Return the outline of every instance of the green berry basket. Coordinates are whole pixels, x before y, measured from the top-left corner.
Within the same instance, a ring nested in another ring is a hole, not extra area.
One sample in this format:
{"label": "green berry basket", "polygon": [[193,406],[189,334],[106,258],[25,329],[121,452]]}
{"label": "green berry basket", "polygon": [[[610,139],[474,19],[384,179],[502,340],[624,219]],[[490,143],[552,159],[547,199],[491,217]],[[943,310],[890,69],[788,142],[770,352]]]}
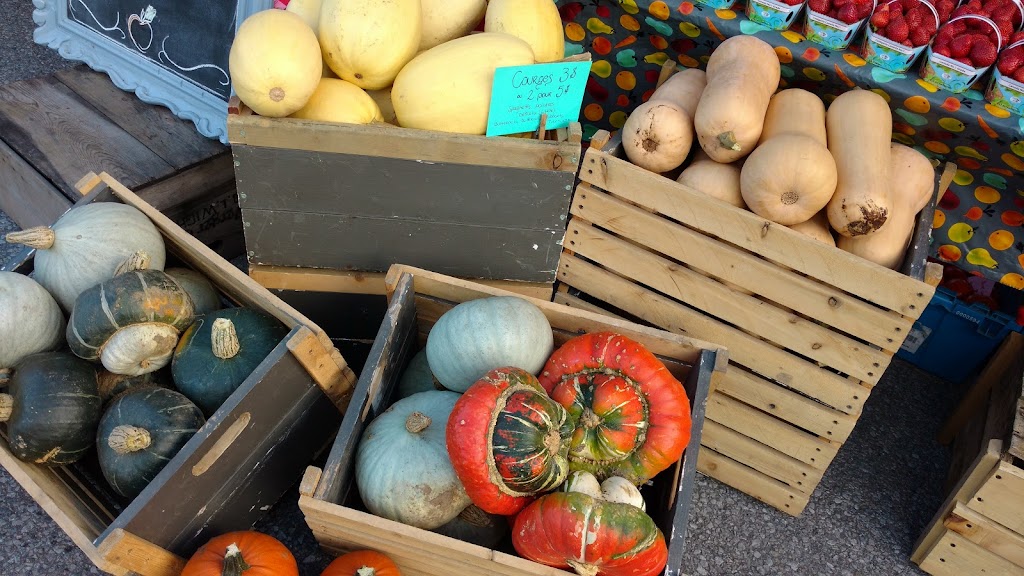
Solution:
{"label": "green berry basket", "polygon": [[[998,64],[994,69],[986,94],[986,99],[993,105],[1011,112],[1019,116],[1024,116],[1024,83],[1018,81],[1009,76],[1003,74]],[[1011,49],[1024,45],[1024,40],[1009,45],[1002,53],[1000,57]]]}
{"label": "green berry basket", "polygon": [[[866,28],[862,50],[864,59],[871,64],[895,73],[903,73],[910,69],[921,55],[926,51],[934,34],[929,38],[929,42],[918,46],[910,47],[884,36],[874,29],[870,22]],[[926,5],[934,17],[936,30],[940,21],[936,8],[926,0],[921,0],[921,4]],[[890,0],[880,6],[901,2],[899,0]]]}
{"label": "green berry basket", "polygon": [[813,10],[810,3],[808,5],[803,30],[803,34],[809,41],[823,46],[829,49],[840,50],[847,48],[851,43],[876,6],[876,0],[868,2],[861,0],[846,0],[841,10],[849,6],[861,18],[851,23]]}
{"label": "green berry basket", "polygon": [[[920,78],[934,85],[954,93],[961,93],[965,92],[981,79],[994,62],[994,57],[989,65],[980,67],[960,61],[956,58],[968,59],[966,55],[958,56],[946,56],[935,51],[933,42],[928,48],[920,72]],[[974,19],[984,22],[994,30],[996,39],[995,50],[997,54],[1003,45],[1002,36],[996,24],[988,17],[972,14],[955,17],[943,26],[949,26],[957,21]]]}

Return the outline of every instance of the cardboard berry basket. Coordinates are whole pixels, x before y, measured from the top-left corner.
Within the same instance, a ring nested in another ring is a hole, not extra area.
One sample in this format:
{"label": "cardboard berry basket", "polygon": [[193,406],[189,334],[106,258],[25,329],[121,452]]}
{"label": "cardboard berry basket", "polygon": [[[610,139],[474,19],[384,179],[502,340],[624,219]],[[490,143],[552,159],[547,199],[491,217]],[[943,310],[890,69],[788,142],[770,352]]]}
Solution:
{"label": "cardboard berry basket", "polygon": [[[909,12],[904,11],[901,0],[889,0],[878,5],[869,21],[864,35],[863,56],[868,63],[896,73],[903,73],[910,69],[926,50],[941,22],[941,18],[936,8],[926,0],[920,0],[912,10],[919,13],[911,17],[921,22],[907,22]],[[894,16],[895,8],[899,8],[899,21]],[[913,25],[914,31],[909,30]]]}
{"label": "cardboard berry basket", "polygon": [[[963,93],[972,87],[988,70],[996,61],[998,53],[1004,45],[1004,39],[997,24],[989,18],[973,14],[968,14],[955,17],[941,27],[935,39],[929,47],[923,60],[920,75],[924,80],[954,93]],[[957,45],[971,36],[970,30],[976,30],[989,36],[987,50],[982,54],[977,51],[973,41],[961,48]],[[952,33],[948,45],[940,43],[944,35],[943,30],[959,24],[971,27],[964,32]]]}
{"label": "cardboard berry basket", "polygon": [[[569,572],[541,565],[517,556],[507,538],[494,550],[369,514],[360,500],[353,476],[356,449],[366,426],[391,405],[399,378],[435,322],[443,313],[458,303],[490,296],[507,296],[513,293],[468,281],[396,264],[390,268],[386,279],[389,307],[333,448],[323,470],[310,466],[300,488],[300,505],[307,523],[322,546],[333,554],[368,547],[388,554],[407,576],[428,575],[569,576]],[[679,576],[704,415],[712,371],[723,369],[727,362],[726,351],[720,347],[615,318],[536,299],[527,299],[541,309],[553,328],[556,348],[577,334],[611,330],[639,342],[660,358],[678,380],[682,381],[691,404],[692,429],[690,441],[680,461],[641,487],[648,513],[663,532],[668,548],[668,561],[664,575]]]}
{"label": "cardboard berry basket", "polygon": [[804,36],[810,41],[830,49],[839,50],[847,48],[852,42],[864,23],[874,10],[876,4],[875,0],[840,0],[836,2],[829,0],[812,0],[808,2],[803,31]]}
{"label": "cardboard berry basket", "polygon": [[[1024,39],[1009,45],[1001,54],[986,92],[986,99],[994,105],[1018,115],[1024,115],[1024,72],[1019,72],[1024,66]],[[1004,58],[1013,58],[1013,74],[1003,74],[1004,64]]]}
{"label": "cardboard berry basket", "polygon": [[[273,316],[290,330],[287,335],[136,498],[128,500],[117,495],[104,481],[94,452],[72,465],[48,467],[18,460],[8,448],[5,427],[0,442],[0,463],[100,570],[120,576],[178,576],[190,555],[214,534],[250,528],[301,475],[305,466],[334,438],[355,382],[355,375],[321,329],[284,303],[107,174],[88,175],[77,185],[86,196],[72,208],[102,201],[122,202],[143,212],[164,236],[168,266],[188,266],[209,278],[229,306],[246,306]],[[32,250],[26,249],[16,263],[4,268],[27,274],[32,271]]]}
{"label": "cardboard berry basket", "polygon": [[773,30],[787,30],[797,19],[805,3],[794,0],[787,2],[779,0],[747,0],[746,13],[749,20],[767,27]]}

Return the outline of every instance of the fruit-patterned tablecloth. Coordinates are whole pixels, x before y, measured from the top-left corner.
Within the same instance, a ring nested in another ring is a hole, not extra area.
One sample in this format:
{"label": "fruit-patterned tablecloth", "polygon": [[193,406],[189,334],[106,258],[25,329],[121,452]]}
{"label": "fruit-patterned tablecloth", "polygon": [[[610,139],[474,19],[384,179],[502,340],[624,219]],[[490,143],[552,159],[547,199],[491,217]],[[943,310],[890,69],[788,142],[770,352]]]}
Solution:
{"label": "fruit-patterned tablecloth", "polygon": [[699,4],[638,0],[558,1],[567,40],[567,55],[590,51],[594,60],[581,115],[586,139],[599,129],[616,130],[622,126],[629,112],[652,94],[662,64],[670,57],[686,67],[703,67],[714,47],[728,37],[741,34],[755,35],[774,46],[782,65],[782,87],[800,87],[821,95],[827,101],[856,86],[876,91],[890,102],[893,113],[895,140],[915,147],[932,158],[955,161],[960,167],[952,187],[939,204],[934,222],[932,255],[968,270],[1024,290],[1024,120],[986,103],[980,90],[955,95],[918,79],[917,67],[905,74],[895,74],[868,64],[852,51],[830,51],[809,42],[797,31],[803,16],[790,31],[774,32],[746,19],[741,1],[733,10],[715,10]]}

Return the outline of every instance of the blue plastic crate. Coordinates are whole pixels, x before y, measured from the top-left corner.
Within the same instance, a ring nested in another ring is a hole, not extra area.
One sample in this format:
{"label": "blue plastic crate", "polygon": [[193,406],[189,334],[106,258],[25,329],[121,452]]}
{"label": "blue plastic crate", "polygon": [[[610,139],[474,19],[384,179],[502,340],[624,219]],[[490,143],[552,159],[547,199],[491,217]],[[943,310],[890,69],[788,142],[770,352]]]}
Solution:
{"label": "blue plastic crate", "polygon": [[980,304],[967,304],[957,298],[954,292],[940,286],[931,301],[896,355],[933,374],[955,383],[963,383],[978,373],[984,363],[1010,331],[1022,332],[1022,326],[1015,322],[1015,318],[999,311],[990,311],[988,307]]}

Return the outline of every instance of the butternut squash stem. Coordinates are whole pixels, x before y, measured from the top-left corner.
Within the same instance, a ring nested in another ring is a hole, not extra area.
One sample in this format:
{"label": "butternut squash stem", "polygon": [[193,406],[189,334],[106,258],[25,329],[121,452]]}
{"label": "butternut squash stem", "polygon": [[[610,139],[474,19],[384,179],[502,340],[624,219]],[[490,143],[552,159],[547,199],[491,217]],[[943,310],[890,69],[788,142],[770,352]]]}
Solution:
{"label": "butternut squash stem", "polygon": [[426,429],[432,422],[431,418],[419,412],[414,412],[409,415],[406,421],[406,427],[407,431],[413,434],[418,434]]}
{"label": "butternut squash stem", "polygon": [[46,226],[39,226],[20,231],[11,232],[6,235],[5,239],[7,243],[24,245],[31,248],[44,250],[52,247],[55,241],[55,234],[53,230]]}
{"label": "butternut squash stem", "polygon": [[236,543],[232,543],[227,547],[223,564],[222,576],[242,576],[245,571],[251,568],[245,561],[241,552]]}
{"label": "butternut squash stem", "polygon": [[736,140],[733,132],[731,131],[719,134],[717,138],[720,144],[724,148],[736,151],[741,151],[741,148]]}
{"label": "butternut squash stem", "polygon": [[108,438],[108,444],[113,450],[119,454],[126,454],[147,448],[151,443],[151,438],[149,433],[146,429],[129,425],[119,425],[112,430]]}
{"label": "butternut squash stem", "polygon": [[7,422],[10,418],[12,414],[14,402],[13,396],[4,393],[0,393],[0,422]]}
{"label": "butternut squash stem", "polygon": [[114,276],[118,276],[125,273],[140,270],[148,269],[150,265],[151,259],[150,255],[144,251],[136,251],[131,254],[115,268]]}
{"label": "butternut squash stem", "polygon": [[219,358],[224,359],[230,359],[236,356],[240,350],[240,345],[234,325],[230,320],[223,318],[218,318],[214,322],[211,328],[211,344],[213,354]]}

